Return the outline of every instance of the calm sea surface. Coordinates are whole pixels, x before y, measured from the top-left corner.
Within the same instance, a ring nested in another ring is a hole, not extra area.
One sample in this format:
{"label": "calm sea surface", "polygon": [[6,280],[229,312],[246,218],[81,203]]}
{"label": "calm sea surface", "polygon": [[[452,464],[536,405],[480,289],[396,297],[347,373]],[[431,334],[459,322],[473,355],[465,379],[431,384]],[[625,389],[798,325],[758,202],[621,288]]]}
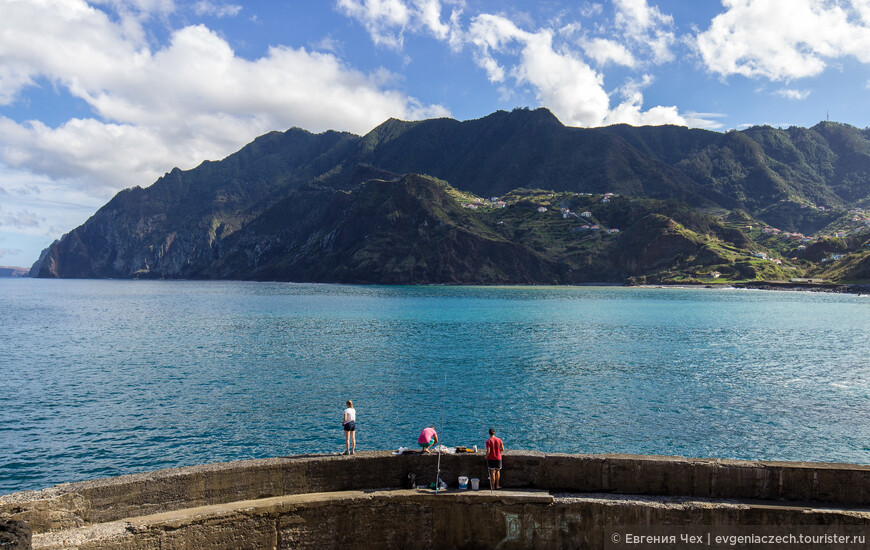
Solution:
{"label": "calm sea surface", "polygon": [[226,282],[69,281],[0,279],[0,494],[67,482],[213,461],[344,451],[340,421],[345,399],[353,399],[358,412],[358,450],[414,447],[419,430],[431,423],[440,428],[446,445],[483,445],[488,427],[495,426],[507,447],[570,453],[614,452],[714,457],[870,463],[870,298],[849,295],[723,290],[600,288],[386,287]]}

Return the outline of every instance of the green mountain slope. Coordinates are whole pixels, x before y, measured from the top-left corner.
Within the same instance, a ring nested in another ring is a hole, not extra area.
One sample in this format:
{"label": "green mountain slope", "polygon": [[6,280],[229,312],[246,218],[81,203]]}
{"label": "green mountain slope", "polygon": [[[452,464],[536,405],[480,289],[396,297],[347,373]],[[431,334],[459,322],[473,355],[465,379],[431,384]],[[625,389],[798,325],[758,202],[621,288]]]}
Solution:
{"label": "green mountain slope", "polygon": [[450,182],[454,187],[473,192],[481,196],[499,196],[519,187],[598,193],[610,192],[677,200],[700,205],[727,199],[697,184],[672,167],[642,154],[619,137],[606,131],[565,127],[546,109],[528,110],[520,109],[510,113],[500,111],[481,119],[463,122],[447,119],[413,122],[404,122],[391,119],[363,137],[355,160],[398,173],[424,173]]}
{"label": "green mountain slope", "polygon": [[[334,131],[315,135],[300,129],[264,135],[228,158],[186,171],[174,169],[149,187],[122,191],[83,224],[46,249],[30,273],[42,277],[240,278],[366,282],[572,282],[654,280],[787,278],[818,270],[830,277],[861,279],[862,267],[834,270],[804,252],[825,235],[856,235],[868,227],[870,200],[870,132],[827,121],[809,129],[757,127],[727,134],[670,126],[637,128],[624,125],[591,129],[565,127],[546,109],[519,109],[465,122],[447,119],[406,122],[390,119],[363,137]],[[475,197],[503,197],[510,207],[464,208]],[[599,230],[583,229],[576,213],[589,210]],[[604,192],[618,195],[605,201]]]}
{"label": "green mountain slope", "polygon": [[229,240],[227,252],[220,260],[204,269],[201,276],[222,278],[395,284],[427,282],[450,283],[516,283],[557,282],[547,261],[534,251],[503,238],[466,209],[448,192],[450,186],[429,178],[409,175],[393,181],[371,180],[349,191],[310,187],[299,189],[265,213],[236,237]]}

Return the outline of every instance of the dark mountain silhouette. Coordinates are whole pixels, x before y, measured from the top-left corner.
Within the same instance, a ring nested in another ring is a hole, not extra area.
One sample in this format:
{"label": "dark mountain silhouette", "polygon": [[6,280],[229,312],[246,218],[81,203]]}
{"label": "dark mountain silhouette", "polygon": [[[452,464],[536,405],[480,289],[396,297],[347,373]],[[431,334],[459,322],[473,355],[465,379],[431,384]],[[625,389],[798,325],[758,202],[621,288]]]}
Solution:
{"label": "dark mountain silhouette", "polygon": [[[760,266],[747,259],[763,250],[785,257],[796,252],[753,237],[748,227],[765,225],[810,234],[851,223],[849,231],[860,233],[864,208],[870,207],[870,131],[826,121],[808,129],[759,127],[721,133],[673,126],[637,127],[622,125],[589,129],[565,127],[549,111],[520,109],[462,122],[446,118],[411,122],[390,119],[363,136],[331,131],[315,135],[299,128],[266,134],[220,162],[205,162],[191,171],[172,170],[149,187],[123,190],[86,222],[47,248],[30,271],[32,276],[94,278],[219,278],[382,283],[547,283],[678,279],[713,270],[733,278],[788,277],[779,267]],[[571,204],[593,210],[610,224],[586,233],[580,216],[553,214]],[[504,210],[485,203],[480,210],[465,208],[474,197],[505,197],[519,190]],[[624,233],[605,242],[594,232],[618,227]],[[556,205],[547,195],[533,190],[548,190],[562,202]],[[605,201],[604,192],[618,195],[622,201]],[[793,263],[796,272],[819,267]],[[551,214],[534,217],[541,205]],[[847,253],[863,255],[861,246]],[[860,257],[848,265],[864,266]]]}

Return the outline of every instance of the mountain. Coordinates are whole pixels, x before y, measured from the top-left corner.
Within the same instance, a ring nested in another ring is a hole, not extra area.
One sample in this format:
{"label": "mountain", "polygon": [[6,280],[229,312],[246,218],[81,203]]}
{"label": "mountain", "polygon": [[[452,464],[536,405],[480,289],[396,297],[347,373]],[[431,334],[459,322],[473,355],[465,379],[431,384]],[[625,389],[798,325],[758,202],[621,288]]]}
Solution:
{"label": "mountain", "polygon": [[[870,208],[870,132],[828,121],[808,129],[759,127],[722,133],[671,126],[649,127],[614,126],[589,129],[565,127],[549,111],[520,109],[462,122],[446,118],[411,122],[390,119],[363,136],[331,131],[316,135],[299,128],[266,134],[220,162],[206,162],[189,171],[174,169],[149,187],[123,190],[79,227],[48,247],[30,270],[35,277],[216,278],[381,283],[559,283],[638,280],[680,280],[717,275],[725,279],[784,278],[818,269],[821,259],[803,258],[796,241],[776,242],[764,228],[819,236],[824,232],[859,235],[868,228],[865,209]],[[593,211],[600,229],[587,231],[577,208]],[[840,277],[862,278],[860,260],[854,269],[826,270]],[[504,198],[504,209],[479,199]],[[759,264],[757,254],[786,263]],[[622,230],[606,237],[601,228]]]}
{"label": "mountain", "polygon": [[[504,197],[504,207],[459,191],[445,182],[427,176],[407,175],[391,180],[371,180],[348,191],[309,185],[296,190],[246,227],[227,239],[222,256],[192,275],[200,278],[403,284],[415,283],[564,284],[603,281],[620,282],[637,275],[651,282],[701,271],[728,270],[732,259],[723,247],[741,251],[745,260],[752,257],[743,234],[689,208],[652,199],[638,200],[617,196],[583,195],[571,192],[552,193],[540,190],[516,190]],[[577,214],[575,209],[590,209],[588,220]]]}
{"label": "mountain", "polygon": [[29,270],[26,268],[16,267],[12,267],[0,266],[0,278],[17,277],[24,277],[28,276]]}
{"label": "mountain", "polygon": [[673,199],[698,205],[710,204],[728,199],[699,185],[671,166],[641,153],[618,136],[603,130],[565,127],[546,109],[529,110],[519,109],[509,113],[500,111],[481,119],[463,122],[447,119],[407,122],[391,119],[363,137],[351,164],[362,163],[398,173],[422,173],[450,182],[454,187],[487,197],[500,196],[516,188],[538,188],[569,191],[601,193],[610,192],[665,199]]}
{"label": "mountain", "polygon": [[474,283],[532,283],[544,281],[559,283],[554,266],[539,253],[503,237],[455,200],[446,184],[421,176],[407,175],[390,181],[370,180],[348,192],[329,188],[307,187],[295,191],[227,241],[225,255],[195,275],[210,278],[218,278],[397,284],[425,282]]}

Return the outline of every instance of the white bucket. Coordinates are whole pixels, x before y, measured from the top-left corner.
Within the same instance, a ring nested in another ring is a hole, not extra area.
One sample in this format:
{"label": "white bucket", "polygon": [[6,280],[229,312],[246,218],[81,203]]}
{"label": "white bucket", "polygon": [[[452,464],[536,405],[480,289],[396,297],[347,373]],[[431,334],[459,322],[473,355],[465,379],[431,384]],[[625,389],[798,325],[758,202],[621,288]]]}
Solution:
{"label": "white bucket", "polygon": [[479,490],[479,478],[472,478],[471,481],[471,488],[476,491]]}
{"label": "white bucket", "polygon": [[460,490],[464,490],[467,489],[468,479],[468,477],[464,476],[459,476],[458,481]]}

